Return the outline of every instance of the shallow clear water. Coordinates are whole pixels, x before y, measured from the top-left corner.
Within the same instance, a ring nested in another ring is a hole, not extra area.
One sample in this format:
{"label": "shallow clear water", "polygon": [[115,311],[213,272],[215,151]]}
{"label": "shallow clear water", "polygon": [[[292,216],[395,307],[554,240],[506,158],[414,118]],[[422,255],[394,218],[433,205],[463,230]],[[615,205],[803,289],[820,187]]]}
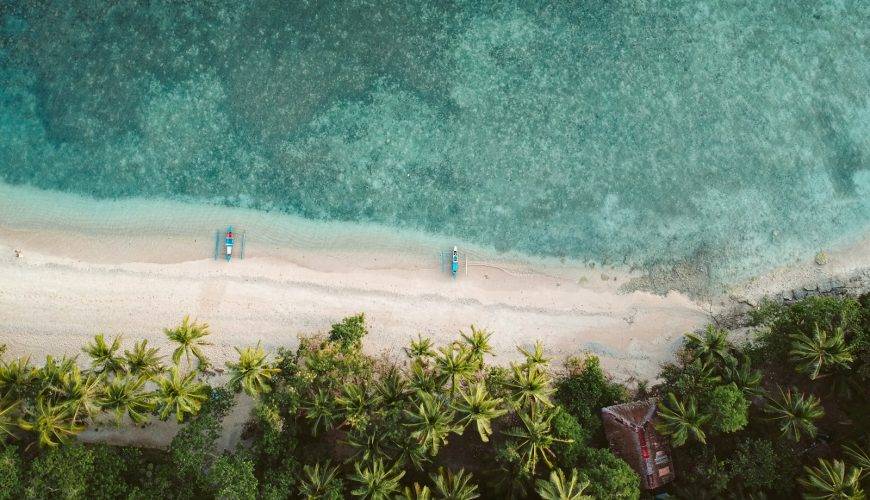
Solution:
{"label": "shallow clear water", "polygon": [[112,198],[129,196],[170,197],[285,211],[311,218],[375,222],[462,237],[497,249],[646,266],[689,260],[707,266],[716,278],[727,279],[810,254],[841,238],[868,230],[870,217],[870,1],[614,1],[491,2],[397,1],[271,2],[0,1],[0,178],[6,181]]}

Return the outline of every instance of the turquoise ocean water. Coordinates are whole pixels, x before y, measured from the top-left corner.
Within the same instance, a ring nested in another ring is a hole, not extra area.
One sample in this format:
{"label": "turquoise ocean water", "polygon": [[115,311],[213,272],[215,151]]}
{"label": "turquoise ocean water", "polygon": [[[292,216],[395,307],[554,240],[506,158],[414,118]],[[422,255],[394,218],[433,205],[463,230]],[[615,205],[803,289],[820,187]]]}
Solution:
{"label": "turquoise ocean water", "polygon": [[810,255],[832,243],[870,230],[870,1],[852,1],[480,1],[99,1],[0,0],[0,180],[104,198],[165,197],[289,212],[309,218],[363,221],[454,236],[502,250],[649,267],[691,261],[723,280]]}

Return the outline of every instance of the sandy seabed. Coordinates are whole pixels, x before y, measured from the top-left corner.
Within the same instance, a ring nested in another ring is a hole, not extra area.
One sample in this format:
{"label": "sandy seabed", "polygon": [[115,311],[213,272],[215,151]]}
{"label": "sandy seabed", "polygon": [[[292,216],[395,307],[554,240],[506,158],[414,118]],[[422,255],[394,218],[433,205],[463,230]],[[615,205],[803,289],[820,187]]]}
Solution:
{"label": "sandy seabed", "polygon": [[[619,288],[633,276],[626,271],[498,254],[458,242],[468,255],[468,270],[455,279],[441,269],[438,253],[455,243],[446,238],[364,225],[316,222],[263,212],[152,200],[100,201],[0,184],[0,344],[7,344],[7,357],[30,356],[37,363],[47,355],[75,355],[97,332],[125,337],[125,348],[143,337],[167,354],[172,351],[162,329],[177,324],[185,314],[210,325],[212,345],[205,350],[217,367],[236,356],[234,347],[262,342],[268,349],[297,346],[299,336],[323,332],[343,317],[364,311],[371,332],[364,340],[364,351],[401,360],[403,347],[419,332],[444,345],[472,324],[492,332],[493,363],[506,364],[520,358],[516,346],[528,347],[540,339],[556,363],[588,351],[599,355],[606,370],[619,380],[655,378],[661,364],[671,359],[684,333],[701,328],[733,301],[724,296],[702,304],[674,291],[662,296],[645,292],[619,293]],[[752,299],[830,277],[846,276],[870,266],[870,246],[865,238],[828,251],[829,263],[821,269],[808,259],[730,288],[732,296]],[[213,259],[214,232],[230,222],[247,231],[245,259],[228,262]],[[134,431],[109,430],[109,440],[159,445],[167,443],[176,426],[163,423]],[[243,404],[228,434],[237,438],[246,415]]]}

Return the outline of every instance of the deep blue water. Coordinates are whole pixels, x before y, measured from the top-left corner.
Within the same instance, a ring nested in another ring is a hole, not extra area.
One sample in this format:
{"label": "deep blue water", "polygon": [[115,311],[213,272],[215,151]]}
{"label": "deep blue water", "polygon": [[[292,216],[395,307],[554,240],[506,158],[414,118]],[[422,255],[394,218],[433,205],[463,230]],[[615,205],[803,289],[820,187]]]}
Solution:
{"label": "deep blue water", "polygon": [[504,250],[648,266],[692,260],[724,279],[811,254],[840,238],[868,230],[870,219],[870,2],[862,1],[487,1],[202,1],[0,1],[0,180],[109,198],[135,196],[181,198],[291,212],[311,218],[367,221],[453,235]]}

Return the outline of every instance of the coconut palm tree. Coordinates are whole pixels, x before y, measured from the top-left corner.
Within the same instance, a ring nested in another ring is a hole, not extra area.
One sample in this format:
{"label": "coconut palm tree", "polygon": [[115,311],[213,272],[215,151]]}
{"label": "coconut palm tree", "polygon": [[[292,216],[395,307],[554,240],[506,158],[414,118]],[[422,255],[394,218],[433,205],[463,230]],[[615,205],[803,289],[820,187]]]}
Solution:
{"label": "coconut palm tree", "polygon": [[408,500],[433,500],[432,493],[428,486],[422,485],[416,482],[411,486],[406,486],[401,494],[397,499]]}
{"label": "coconut palm tree", "polygon": [[414,411],[406,410],[407,421],[405,425],[412,431],[411,434],[432,456],[436,456],[441,446],[446,444],[450,433],[461,433],[462,427],[453,423],[455,412],[444,404],[438,396],[428,393],[418,393],[419,401]]}
{"label": "coconut palm tree", "polygon": [[14,401],[19,401],[24,399],[31,390],[37,375],[37,371],[29,364],[29,358],[19,358],[6,362],[0,360],[0,399],[8,399]]}
{"label": "coconut palm tree", "polygon": [[69,407],[74,421],[79,421],[80,417],[86,417],[92,420],[100,409],[98,402],[102,388],[103,376],[92,373],[82,373],[78,366],[73,365],[70,370],[62,374],[56,385],[52,387],[52,391],[57,397],[61,403]]}
{"label": "coconut palm tree", "polygon": [[173,366],[169,371],[168,375],[165,374],[156,380],[158,386],[155,396],[156,405],[159,417],[164,421],[174,412],[178,423],[182,423],[187,415],[196,415],[199,411],[203,402],[208,398],[208,387],[196,379],[196,372],[190,372],[182,377],[177,366]]}
{"label": "coconut palm tree", "polygon": [[656,430],[671,437],[672,444],[676,447],[682,446],[687,440],[691,436],[700,443],[706,443],[706,435],[702,427],[711,417],[698,411],[694,398],[689,396],[687,405],[679,401],[673,393],[668,393],[667,404],[659,401],[658,408],[658,415],[660,422],[656,424]]}
{"label": "coconut palm tree", "polygon": [[348,458],[348,462],[354,462],[361,461],[367,463],[377,459],[386,459],[390,457],[387,451],[388,442],[386,434],[383,429],[371,428],[364,428],[358,429],[352,428],[348,433],[345,442],[354,449],[353,455]]}
{"label": "coconut palm tree", "polygon": [[791,388],[784,392],[779,386],[779,399],[770,399],[764,410],[771,415],[771,419],[778,422],[782,433],[796,442],[800,440],[802,434],[806,434],[811,438],[815,437],[817,430],[814,421],[824,416],[824,411],[821,406],[819,399],[814,396],[801,393],[795,388]]}
{"label": "coconut palm tree", "polygon": [[534,416],[524,413],[518,413],[523,425],[504,431],[505,435],[516,439],[516,449],[524,469],[533,474],[538,464],[542,460],[548,467],[553,468],[552,459],[556,457],[551,447],[557,442],[568,443],[573,440],[559,439],[551,433],[551,421],[554,414]]}
{"label": "coconut palm tree", "polygon": [[352,495],[363,499],[380,500],[386,500],[391,498],[399,489],[400,480],[404,476],[405,472],[385,467],[383,461],[378,459],[369,464],[364,467],[358,462],[354,464],[355,472],[348,478],[359,486],[351,491]]}
{"label": "coconut palm tree", "polygon": [[16,401],[8,402],[0,400],[0,444],[3,440],[3,434],[14,438],[14,430],[16,426],[16,415],[20,402]]}
{"label": "coconut palm tree", "polygon": [[819,329],[815,324],[813,336],[798,334],[789,335],[792,342],[792,348],[789,352],[798,372],[807,374],[811,380],[827,375],[830,370],[836,367],[842,367],[847,368],[853,359],[851,352],[846,343],[842,328],[835,329],[834,334],[830,335],[824,330]]}
{"label": "coconut palm tree", "polygon": [[457,388],[461,385],[462,381],[470,379],[477,367],[471,357],[470,353],[464,345],[456,346],[451,345],[443,347],[439,349],[440,353],[435,359],[438,372],[440,385],[448,384],[450,388],[450,396],[453,397]]}
{"label": "coconut palm tree", "polygon": [[25,409],[24,417],[20,419],[18,425],[26,431],[32,432],[37,435],[38,443],[42,446],[48,446],[52,447],[67,442],[69,438],[84,430],[84,426],[77,424],[72,418],[69,407],[62,405],[53,405],[44,398],[37,398],[35,405]]}
{"label": "coconut palm tree", "polygon": [[501,408],[502,400],[490,396],[483,382],[478,382],[468,393],[460,392],[460,396],[454,404],[454,409],[462,416],[457,423],[464,428],[473,423],[475,424],[479,435],[483,442],[488,442],[491,432],[491,421],[508,412],[506,408]]}
{"label": "coconut palm tree", "polygon": [[689,333],[685,335],[685,347],[693,352],[702,360],[709,362],[718,360],[726,363],[730,362],[733,357],[730,352],[730,344],[728,340],[728,331],[719,329],[710,324],[705,331],[703,336],[693,333]]}
{"label": "coconut palm tree", "polygon": [[425,363],[428,359],[436,357],[436,353],[433,348],[433,343],[431,339],[418,334],[417,340],[412,340],[410,346],[404,349],[409,358],[413,360],[420,360]]}
{"label": "coconut palm tree", "polygon": [[572,469],[570,479],[566,478],[565,473],[560,469],[555,469],[550,472],[549,480],[545,480],[541,479],[537,480],[537,491],[542,500],[594,500],[593,496],[584,494],[585,489],[590,485],[589,480],[581,480],[576,469]]}
{"label": "coconut palm tree", "polygon": [[518,351],[525,356],[526,359],[525,366],[533,366],[536,368],[544,368],[549,365],[550,358],[545,357],[543,345],[540,341],[536,341],[533,350],[529,350],[521,347],[517,347]]}
{"label": "coconut palm tree", "polygon": [[387,372],[376,381],[375,386],[375,394],[383,408],[388,411],[395,410],[402,408],[407,401],[411,393],[408,387],[408,383],[399,370],[393,365]]}
{"label": "coconut palm tree", "polygon": [[43,366],[36,371],[36,383],[37,387],[35,396],[45,395],[50,397],[55,389],[59,384],[63,376],[74,369],[78,369],[73,359],[64,356],[59,361],[52,356],[48,355]]}
{"label": "coconut palm tree", "polygon": [[844,453],[850,458],[850,460],[855,466],[862,470],[862,477],[870,473],[870,454],[855,443],[843,446]]}
{"label": "coconut palm tree", "polygon": [[477,365],[477,369],[483,368],[484,354],[493,354],[489,340],[492,334],[484,330],[479,330],[473,325],[471,325],[471,333],[467,334],[460,332],[461,336],[469,350],[471,360]]}
{"label": "coconut palm tree", "polygon": [[371,409],[378,406],[377,398],[369,393],[363,385],[355,383],[348,383],[343,386],[343,390],[341,395],[335,398],[335,401],[344,414],[345,421],[351,428],[358,429],[364,428],[369,424],[371,413]]}
{"label": "coconut palm tree", "polygon": [[124,359],[127,373],[132,376],[138,377],[142,376],[150,378],[162,373],[165,369],[162,363],[158,348],[149,348],[147,338],[135,343],[133,349],[124,351]]}
{"label": "coconut palm tree", "polygon": [[332,397],[322,388],[318,388],[311,401],[302,405],[306,415],[306,419],[312,422],[312,436],[317,436],[320,431],[332,429],[339,417],[339,412]]}
{"label": "coconut palm tree", "polygon": [[461,469],[455,474],[451,471],[443,468],[439,468],[438,473],[431,476],[434,486],[434,490],[440,499],[449,500],[472,500],[480,497],[477,486],[472,482],[472,475]]}
{"label": "coconut palm tree", "polygon": [[538,363],[531,364],[512,365],[512,376],[505,385],[510,395],[510,399],[517,408],[529,408],[530,413],[534,414],[538,405],[549,407],[553,406],[549,397],[555,392],[550,375],[545,371],[541,370]]}
{"label": "coconut palm tree", "polygon": [[418,471],[422,471],[425,464],[430,461],[430,457],[427,453],[427,449],[413,436],[411,432],[397,432],[391,436],[390,443],[392,454],[395,458],[395,463],[402,466],[409,465],[413,467]]}
{"label": "coconut palm tree", "polygon": [[189,367],[191,355],[197,359],[197,369],[201,370],[209,366],[209,361],[202,351],[201,347],[212,345],[204,339],[210,334],[208,324],[204,323],[201,324],[194,321],[191,324],[189,316],[185,316],[181,325],[173,329],[165,329],[164,331],[169,340],[179,345],[173,352],[172,356],[172,360],[174,364],[178,365],[183,354],[184,355]]}
{"label": "coconut palm tree", "polygon": [[733,361],[729,362],[725,368],[725,383],[733,383],[748,397],[759,396],[765,393],[761,387],[762,375],[759,370],[752,370],[749,356],[744,354],[739,362],[733,357]]}
{"label": "coconut palm tree", "polygon": [[432,393],[440,390],[439,382],[433,372],[426,367],[424,363],[418,359],[411,362],[410,369],[409,385],[414,391]]}
{"label": "coconut palm tree", "polygon": [[797,480],[804,487],[804,498],[811,500],[863,500],[865,496],[861,486],[861,470],[855,466],[847,468],[843,462],[839,460],[830,461],[823,459],[819,459],[819,467],[813,467],[805,466],[806,476]]}
{"label": "coconut palm tree", "polygon": [[115,418],[116,425],[120,425],[126,413],[134,423],[139,424],[147,420],[147,416],[153,409],[152,395],[142,389],[147,379],[143,377],[117,377],[106,384],[99,403],[102,409],[112,412]]}
{"label": "coconut palm tree", "polygon": [[239,355],[238,363],[227,362],[226,364],[230,371],[230,386],[237,391],[241,388],[250,396],[254,397],[262,393],[268,393],[271,389],[268,381],[281,370],[271,365],[266,361],[267,355],[258,341],[256,347],[235,348]]}
{"label": "coconut palm tree", "polygon": [[329,460],[323,464],[317,463],[313,465],[305,465],[303,468],[303,474],[298,487],[300,496],[308,500],[338,500],[342,499],[342,481],[338,474],[338,467],[330,465]]}
{"label": "coconut palm tree", "polygon": [[91,358],[91,370],[96,373],[109,375],[123,372],[125,368],[123,358],[117,354],[121,346],[121,336],[114,337],[111,344],[107,343],[103,334],[97,334],[94,338],[94,342],[86,345],[81,349]]}

